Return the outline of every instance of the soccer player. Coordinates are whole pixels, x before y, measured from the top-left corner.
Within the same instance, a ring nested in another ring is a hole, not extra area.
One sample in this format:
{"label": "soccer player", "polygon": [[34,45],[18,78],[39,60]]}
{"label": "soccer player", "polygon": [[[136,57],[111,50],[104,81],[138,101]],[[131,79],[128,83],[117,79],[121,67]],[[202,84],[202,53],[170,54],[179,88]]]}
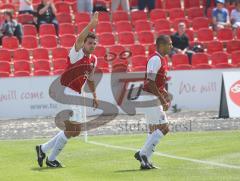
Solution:
{"label": "soccer player", "polygon": [[[69,64],[67,70],[62,74],[61,79],[61,83],[66,87],[65,92],[68,92],[70,94],[75,94],[79,95],[83,86],[85,82],[88,84],[89,88],[93,95],[93,106],[98,108],[98,103],[95,90],[95,86],[93,78],[94,71],[97,63],[97,59],[95,55],[92,54],[96,46],[96,35],[90,31],[97,26],[98,20],[98,12],[95,12],[90,22],[82,31],[79,35],[74,45],[71,49],[67,60]],[[50,155],[46,158],[46,165],[50,167],[62,167],[61,163],[56,159],[59,154],[66,144],[71,137],[75,137],[79,135],[81,129],[80,125],[81,119],[81,110],[76,110],[76,108],[80,106],[72,106],[73,111],[71,116],[70,116],[69,120],[64,121],[65,125],[65,130],[60,132],[54,137],[46,143],[36,146],[37,158],[39,166],[42,167],[46,154],[50,150],[52,150]],[[71,79],[71,74],[67,73],[75,69],[82,75],[76,78]],[[69,80],[67,82],[63,80]]]}
{"label": "soccer player", "polygon": [[165,57],[168,54],[172,47],[172,43],[170,37],[166,35],[162,35],[157,38],[156,43],[156,52],[152,55],[150,57],[147,64],[144,84],[143,91],[145,91],[151,99],[157,98],[160,102],[159,106],[150,107],[145,109],[145,114],[148,126],[149,126],[149,134],[145,143],[143,147],[139,151],[135,153],[134,157],[141,163],[140,169],[150,169],[155,168],[150,161],[152,155],[157,144],[159,143],[160,139],[164,137],[169,131],[169,129],[165,112],[169,108],[170,104],[170,97],[168,93],[165,88],[166,81],[167,77],[166,78],[167,70],[167,61]]}

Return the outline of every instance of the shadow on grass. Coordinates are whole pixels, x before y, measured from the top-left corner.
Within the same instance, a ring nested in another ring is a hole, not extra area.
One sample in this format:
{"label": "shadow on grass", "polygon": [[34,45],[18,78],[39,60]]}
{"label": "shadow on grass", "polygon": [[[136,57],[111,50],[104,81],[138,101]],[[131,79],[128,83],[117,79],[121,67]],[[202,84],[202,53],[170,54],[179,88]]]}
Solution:
{"label": "shadow on grass", "polygon": [[64,167],[55,168],[49,167],[31,167],[33,168],[29,168],[33,171],[40,171],[53,170],[63,169]]}

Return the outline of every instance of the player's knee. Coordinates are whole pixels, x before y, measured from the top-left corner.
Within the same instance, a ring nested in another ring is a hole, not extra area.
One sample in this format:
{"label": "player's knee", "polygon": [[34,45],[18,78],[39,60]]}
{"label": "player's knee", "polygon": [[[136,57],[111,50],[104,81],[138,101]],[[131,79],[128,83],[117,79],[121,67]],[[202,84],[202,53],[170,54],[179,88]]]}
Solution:
{"label": "player's knee", "polygon": [[74,131],[72,134],[72,137],[76,137],[80,135],[80,130],[76,130],[78,131]]}
{"label": "player's knee", "polygon": [[163,134],[166,135],[169,131],[169,126],[167,125],[165,125],[162,130]]}

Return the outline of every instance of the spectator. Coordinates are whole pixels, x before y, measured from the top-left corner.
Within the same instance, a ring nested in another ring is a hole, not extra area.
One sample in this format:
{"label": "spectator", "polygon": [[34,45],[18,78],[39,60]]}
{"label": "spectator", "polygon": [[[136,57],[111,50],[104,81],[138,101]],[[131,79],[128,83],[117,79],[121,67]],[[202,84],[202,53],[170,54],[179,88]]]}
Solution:
{"label": "spectator", "polygon": [[186,54],[189,56],[189,60],[191,64],[191,57],[194,52],[190,50],[189,49],[189,39],[185,32],[186,32],[186,26],[184,22],[180,22],[178,25],[178,29],[177,32],[172,35],[171,36],[172,43],[173,47],[170,53],[170,57],[171,56],[174,54]]}
{"label": "spectator", "polygon": [[112,0],[111,4],[111,8],[112,12],[116,11],[118,8],[121,3],[121,5],[123,10],[127,12],[129,12],[130,11],[129,0]]}
{"label": "spectator", "polygon": [[231,15],[231,19],[232,27],[235,29],[240,27],[240,0],[237,0],[235,4],[236,4],[236,8],[232,10]]}
{"label": "spectator", "polygon": [[85,12],[92,13],[93,11],[93,0],[77,0],[77,4],[78,12]]}
{"label": "spectator", "polygon": [[144,10],[147,5],[149,11],[150,11],[155,8],[155,0],[138,0],[138,6],[139,10]]}
{"label": "spectator", "polygon": [[216,1],[214,0],[205,0],[206,3],[205,14],[207,17],[207,12],[209,7],[212,7],[212,5],[216,6]]}
{"label": "spectator", "polygon": [[226,0],[226,6],[232,5],[236,3],[238,1],[236,0]]}
{"label": "spectator", "polygon": [[19,14],[23,14],[28,13],[34,15],[35,14],[32,3],[32,0],[20,0],[19,3],[20,1],[19,8]]}
{"label": "spectator", "polygon": [[42,0],[41,4],[39,4],[37,9],[38,17],[38,26],[40,27],[41,24],[53,24],[55,27],[57,35],[58,35],[58,31],[59,27],[58,22],[55,15],[56,15],[56,8],[52,0]]}
{"label": "spectator", "polygon": [[230,23],[229,13],[227,9],[225,8],[224,7],[224,0],[217,0],[216,3],[217,3],[217,7],[213,9],[212,18],[213,16],[213,26],[214,30],[216,30],[227,27],[230,27],[231,24]]}
{"label": "spectator", "polygon": [[21,44],[23,33],[22,29],[21,24],[20,24],[15,20],[14,20],[11,12],[6,11],[5,13],[4,11],[4,21],[1,25],[0,30],[0,46],[2,43],[2,38],[5,36],[16,36]]}

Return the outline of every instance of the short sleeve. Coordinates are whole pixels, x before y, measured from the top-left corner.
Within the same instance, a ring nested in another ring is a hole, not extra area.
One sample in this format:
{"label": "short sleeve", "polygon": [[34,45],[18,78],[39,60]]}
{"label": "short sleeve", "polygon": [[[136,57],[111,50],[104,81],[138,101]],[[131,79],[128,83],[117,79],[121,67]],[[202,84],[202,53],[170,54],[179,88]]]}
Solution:
{"label": "short sleeve", "polygon": [[159,56],[154,56],[148,61],[147,68],[147,78],[153,80],[153,82],[156,78],[156,76],[158,72],[161,67],[161,63],[160,58]]}
{"label": "short sleeve", "polygon": [[70,62],[73,64],[74,63],[83,58],[84,54],[82,49],[81,49],[77,52],[75,49],[75,43],[74,45],[71,49],[69,53]]}

